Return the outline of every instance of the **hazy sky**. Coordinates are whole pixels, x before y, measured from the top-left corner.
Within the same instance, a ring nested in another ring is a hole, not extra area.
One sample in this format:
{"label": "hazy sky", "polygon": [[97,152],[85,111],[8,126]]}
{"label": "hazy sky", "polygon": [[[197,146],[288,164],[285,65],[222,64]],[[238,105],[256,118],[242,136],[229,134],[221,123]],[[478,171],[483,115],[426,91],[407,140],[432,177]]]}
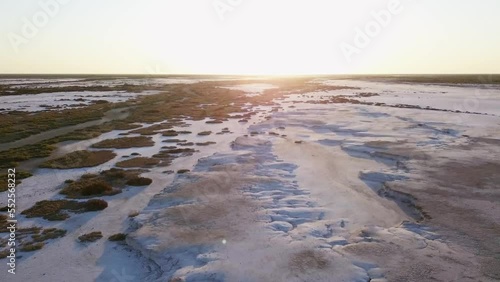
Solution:
{"label": "hazy sky", "polygon": [[186,73],[273,74],[352,73],[500,73],[500,0],[494,0],[380,0],[152,0],[0,0],[0,73]]}

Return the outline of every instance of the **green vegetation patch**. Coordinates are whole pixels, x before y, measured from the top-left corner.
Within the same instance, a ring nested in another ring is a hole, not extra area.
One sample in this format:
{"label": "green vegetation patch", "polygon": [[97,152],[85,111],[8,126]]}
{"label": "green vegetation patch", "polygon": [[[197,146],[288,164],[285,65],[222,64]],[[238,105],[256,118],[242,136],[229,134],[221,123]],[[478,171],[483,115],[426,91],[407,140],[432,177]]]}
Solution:
{"label": "green vegetation patch", "polygon": [[47,111],[31,113],[32,112],[10,112],[0,114],[0,118],[2,121],[2,126],[0,129],[0,143],[5,143],[10,142],[24,138],[53,129],[82,123],[102,118],[107,110],[111,109],[111,105],[91,105],[83,108],[79,108],[67,109],[59,111]]}
{"label": "green vegetation patch", "polygon": [[0,251],[0,259],[6,258],[10,253],[10,250],[9,249],[5,249],[5,250]]}
{"label": "green vegetation patch", "polygon": [[58,238],[63,237],[66,235],[67,231],[62,229],[53,228],[50,228],[43,230],[41,234],[37,234],[32,236],[32,239],[36,242],[42,242],[50,239],[54,239]]}
{"label": "green vegetation patch", "polygon": [[71,200],[46,200],[37,202],[34,206],[28,209],[23,211],[21,214],[25,215],[28,218],[40,217],[51,221],[55,221],[64,220],[70,217],[70,215],[64,211],[68,211],[76,213],[82,213],[86,212],[97,211],[105,209],[108,205],[106,201],[98,199],[93,199],[83,202]]}
{"label": "green vegetation patch", "polygon": [[[240,81],[224,82],[204,82],[191,85],[176,85],[162,86],[159,94],[143,96],[126,102],[111,104],[95,104],[79,109],[35,113],[13,112],[1,115],[3,126],[0,130],[0,136],[4,138],[2,142],[8,142],[64,126],[78,124],[91,120],[102,118],[106,111],[115,108],[128,107],[130,115],[123,120],[109,122],[75,131],[37,144],[0,152],[0,164],[3,168],[14,167],[16,163],[34,158],[47,157],[53,150],[56,143],[69,140],[84,140],[96,137],[104,133],[115,129],[126,130],[140,127],[139,123],[162,123],[158,125],[152,125],[147,128],[139,128],[137,133],[144,134],[154,134],[169,130],[174,126],[185,126],[184,118],[188,117],[193,120],[202,120],[207,118],[211,120],[220,121],[230,118],[247,119],[254,114],[245,109],[247,103],[263,105],[273,104],[272,100],[291,93],[304,93],[314,91],[326,91],[343,88],[339,86],[323,86],[319,84],[309,83],[310,78],[298,78],[290,79],[280,78],[265,82],[275,84],[280,88],[266,90],[264,95],[253,97],[247,97],[243,91],[225,89],[220,87],[224,83],[231,85],[241,83]],[[95,145],[112,148],[129,148],[134,143],[134,139],[118,139],[112,141],[106,140]],[[121,89],[128,91],[140,91],[149,90],[148,86],[141,85],[137,86],[123,85],[109,88],[114,90]],[[38,89],[22,89],[20,94],[26,94],[47,93],[48,89],[42,87]],[[135,139],[139,143],[132,146],[153,146],[151,139]],[[82,91],[94,88],[85,87],[70,89],[74,91]],[[56,87],[50,91],[62,91],[65,87]],[[233,113],[245,113],[236,116]],[[176,134],[185,134],[179,130]]]}
{"label": "green vegetation patch", "polygon": [[51,152],[55,147],[46,143],[40,143],[33,145],[29,145],[17,148],[15,148],[0,152],[0,168],[10,168],[15,167],[19,164],[17,163],[28,160],[32,158],[39,158],[46,157],[50,156]]}
{"label": "green vegetation patch", "polygon": [[42,249],[45,244],[44,242],[30,242],[22,244],[20,250],[25,252],[29,252],[38,250]]}
{"label": "green vegetation patch", "polygon": [[66,186],[61,190],[60,194],[66,195],[67,198],[80,199],[114,195],[122,192],[121,188],[125,187],[129,181],[137,181],[140,174],[144,172],[144,170],[127,170],[112,168],[112,169],[103,171],[98,174],[84,174],[76,181],[70,183],[66,183]]}
{"label": "green vegetation patch", "polygon": [[183,143],[179,143],[176,145],[183,146],[192,146],[196,145],[192,142],[185,142]]}
{"label": "green vegetation patch", "polygon": [[162,124],[157,124],[142,128],[137,129],[129,132],[129,133],[145,135],[153,135],[159,133],[164,130],[173,128],[171,127],[173,126],[169,123],[160,123]]}
{"label": "green vegetation patch", "polygon": [[187,140],[179,139],[165,139],[167,140],[163,140],[162,142],[167,143],[178,143],[187,142]]}
{"label": "green vegetation patch", "polygon": [[79,236],[78,239],[81,242],[94,242],[102,238],[103,236],[101,231],[97,231],[89,233]]}
{"label": "green vegetation patch", "polygon": [[136,157],[138,158],[134,158],[123,161],[118,162],[115,166],[123,168],[140,167],[151,167],[156,165],[160,162],[158,159],[143,157]]}
{"label": "green vegetation patch", "polygon": [[34,227],[29,227],[19,228],[16,232],[16,234],[18,235],[18,239],[19,238],[26,235],[35,234],[39,234],[42,229],[41,227],[33,226]]}
{"label": "green vegetation patch", "polygon": [[[37,226],[29,227],[19,228],[16,232],[16,238],[18,241],[19,251],[29,252],[39,250],[45,246],[46,241],[63,237],[66,235],[67,231],[62,229],[52,228],[43,229]],[[0,252],[0,259],[6,257],[9,253],[7,248],[6,250]],[[0,237],[0,247],[7,247],[7,240],[1,239]]]}
{"label": "green vegetation patch", "polygon": [[109,169],[111,170],[107,170],[100,173],[98,177],[101,178],[109,183],[114,187],[123,187],[128,184],[125,183],[129,180],[137,178],[140,174],[144,172],[144,170],[126,170],[114,168]]}
{"label": "green vegetation patch", "polygon": [[52,160],[47,161],[40,165],[40,167],[46,168],[63,169],[67,169],[89,167],[93,167],[107,162],[115,157],[117,155],[113,152],[108,150],[98,151],[90,151],[82,150],[78,151],[72,152],[62,157]]}
{"label": "green vegetation patch", "polygon": [[217,143],[212,141],[208,141],[206,142],[200,142],[195,144],[198,146],[207,146],[212,145]]}
{"label": "green vegetation patch", "polygon": [[174,137],[180,135],[174,130],[166,130],[168,131],[164,131],[162,134],[162,136],[169,137]]}
{"label": "green vegetation patch", "polygon": [[[8,180],[9,178],[7,173],[0,173],[0,192],[3,192],[8,190],[8,184],[9,184]],[[22,182],[19,180],[27,178],[32,176],[32,174],[28,172],[16,170],[15,177],[16,186]]]}
{"label": "green vegetation patch", "polygon": [[[19,251],[29,252],[39,250],[44,246],[47,240],[56,239],[65,236],[67,232],[66,230],[54,228],[43,229],[37,226],[27,227],[20,228],[16,230],[16,238],[18,241]],[[7,248],[6,250],[0,251],[0,259],[4,258],[10,253]],[[7,247],[7,240],[0,238],[0,247]],[[4,218],[0,216],[0,222]]]}
{"label": "green vegetation patch", "polygon": [[7,229],[7,228],[9,225],[7,221],[8,220],[8,216],[3,214],[0,214],[0,233],[4,233],[9,232]]}
{"label": "green vegetation patch", "polygon": [[152,180],[148,178],[142,177],[137,177],[135,178],[129,179],[126,183],[127,185],[132,186],[146,186],[151,184],[152,182]]}
{"label": "green vegetation patch", "polygon": [[93,148],[115,148],[119,149],[137,147],[149,147],[154,146],[154,142],[151,137],[140,136],[136,137],[126,137],[113,139],[109,139],[101,141],[92,145]]}
{"label": "green vegetation patch", "polygon": [[115,189],[107,182],[102,179],[98,178],[81,178],[80,180],[71,183],[62,189],[60,193],[64,195],[68,198],[86,198],[100,196],[108,196],[117,194],[121,192],[119,189]]}
{"label": "green vegetation patch", "polygon": [[111,235],[108,239],[110,241],[124,241],[126,238],[127,234],[122,233],[119,233]]}

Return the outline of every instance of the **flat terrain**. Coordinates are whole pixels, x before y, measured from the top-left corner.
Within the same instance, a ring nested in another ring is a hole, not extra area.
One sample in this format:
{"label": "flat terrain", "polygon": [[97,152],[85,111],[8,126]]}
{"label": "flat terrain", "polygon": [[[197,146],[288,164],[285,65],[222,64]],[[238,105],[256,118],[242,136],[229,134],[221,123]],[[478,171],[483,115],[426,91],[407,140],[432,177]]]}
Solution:
{"label": "flat terrain", "polygon": [[[17,168],[16,215],[20,229],[17,233],[17,273],[9,281],[378,281],[499,281],[500,274],[500,77],[487,75],[465,76],[416,76],[296,77],[290,78],[181,76],[171,77],[15,77],[0,77],[0,140],[1,185],[7,186],[7,168]],[[0,189],[0,257],[8,254],[6,223],[7,192]],[[0,271],[8,271],[4,263]]]}

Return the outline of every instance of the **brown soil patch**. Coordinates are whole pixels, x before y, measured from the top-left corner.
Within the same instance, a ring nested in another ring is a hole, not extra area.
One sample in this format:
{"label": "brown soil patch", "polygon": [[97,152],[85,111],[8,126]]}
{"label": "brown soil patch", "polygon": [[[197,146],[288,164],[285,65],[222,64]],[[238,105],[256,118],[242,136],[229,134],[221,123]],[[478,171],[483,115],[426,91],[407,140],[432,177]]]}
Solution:
{"label": "brown soil patch", "polygon": [[306,250],[293,254],[290,259],[288,265],[292,273],[301,274],[306,272],[324,269],[328,267],[330,263],[323,254],[316,250]]}

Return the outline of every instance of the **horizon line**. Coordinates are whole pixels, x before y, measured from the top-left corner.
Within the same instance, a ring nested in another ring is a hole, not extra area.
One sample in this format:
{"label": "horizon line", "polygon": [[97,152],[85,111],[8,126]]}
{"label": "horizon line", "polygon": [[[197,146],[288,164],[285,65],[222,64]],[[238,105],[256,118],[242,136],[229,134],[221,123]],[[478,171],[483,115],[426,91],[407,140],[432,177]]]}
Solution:
{"label": "horizon line", "polygon": [[278,77],[287,76],[291,77],[296,76],[420,76],[450,76],[454,75],[459,76],[490,75],[500,75],[500,71],[499,73],[328,73],[306,74],[260,74],[256,73],[240,74],[214,73],[163,73],[159,74],[137,73],[0,73],[0,76],[280,76]]}

